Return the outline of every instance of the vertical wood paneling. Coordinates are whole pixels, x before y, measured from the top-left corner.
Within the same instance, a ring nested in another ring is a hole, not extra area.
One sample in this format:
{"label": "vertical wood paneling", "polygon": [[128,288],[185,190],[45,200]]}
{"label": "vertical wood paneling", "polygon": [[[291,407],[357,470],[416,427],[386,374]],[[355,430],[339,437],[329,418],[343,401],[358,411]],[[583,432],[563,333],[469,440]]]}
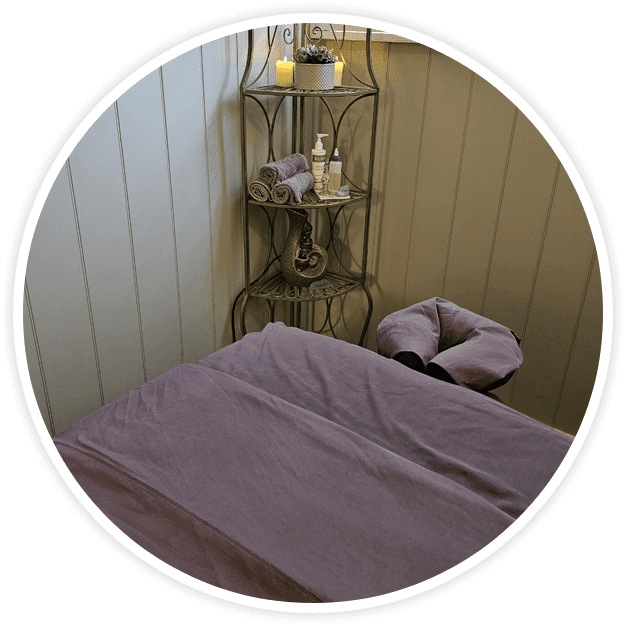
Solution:
{"label": "vertical wood paneling", "polygon": [[[583,354],[598,354],[600,337],[601,299],[594,273],[582,313],[577,323],[593,243],[581,204],[564,171],[557,184],[558,161],[550,147],[528,120],[501,94],[477,75],[470,90],[469,71],[435,52],[430,67],[425,63],[429,50],[417,46],[390,44],[384,103],[381,113],[383,128],[378,157],[382,159],[381,190],[376,196],[376,211],[380,211],[379,243],[371,249],[375,307],[370,336],[375,337],[375,327],[386,314],[431,296],[441,296],[509,326],[526,337],[522,346],[527,360],[511,383],[497,391],[505,401],[541,420],[574,433],[585,410],[595,377],[597,355],[584,362]],[[582,378],[584,392],[573,396],[569,392]],[[421,59],[409,53],[421,48],[425,54]],[[421,113],[424,122],[418,130]]]}
{"label": "vertical wood paneling", "polygon": [[49,433],[52,437],[56,434],[56,430],[49,400],[46,379],[38,343],[38,337],[30,300],[28,286],[26,282],[23,303],[23,317],[25,349],[29,371],[32,372],[31,380],[35,398]]}
{"label": "vertical wood paneling", "polygon": [[[199,48],[146,77],[120,98],[85,135],[56,181],[44,207],[33,240],[27,276],[52,415],[57,431],[142,383],[144,354],[149,379],[181,362],[180,302],[186,361],[194,361],[228,342],[226,330],[230,303],[242,283],[241,232],[239,221],[238,88],[236,37],[208,46],[216,58],[204,69]],[[41,411],[46,414],[34,335],[29,325],[25,329],[27,357]],[[203,77],[209,88],[203,91]],[[209,184],[215,193],[210,199]]]}
{"label": "vertical wood paneling", "polygon": [[442,287],[452,219],[469,103],[472,74],[469,70],[455,61],[437,52],[433,52],[421,160],[417,177],[414,212],[408,257],[406,286],[403,305],[407,306],[439,294]]}
{"label": "vertical wood paneling", "polygon": [[485,80],[477,76],[474,82],[469,120],[451,241],[449,247],[447,268],[442,296],[469,310],[480,311],[482,307],[483,291],[489,265],[492,238],[496,228],[502,188],[506,171],[507,158],[510,147],[515,110],[514,105]]}
{"label": "vertical wood paneling", "polygon": [[169,184],[160,76],[158,70],[144,78],[118,100],[121,137],[135,257],[146,363],[147,378],[152,379],[181,362],[182,340],[180,331],[179,296],[177,285],[177,260],[175,252],[171,200]]}
{"label": "vertical wood paneling", "polygon": [[530,306],[527,328],[523,338],[524,366],[518,371],[510,404],[516,409],[552,425],[556,411],[561,383],[566,373],[569,352],[574,338],[579,314],[583,303],[590,266],[594,255],[593,238],[583,209],[574,188],[565,171],[561,167],[556,187],[545,240],[539,261],[536,281]]}
{"label": "vertical wood paneling", "polygon": [[230,342],[230,307],[242,285],[243,265],[240,198],[241,180],[240,166],[239,103],[239,77],[237,69],[237,40],[235,35],[206,44],[202,47],[204,100],[207,135],[207,146],[211,211],[211,254],[213,295],[214,299],[213,312],[217,345],[223,346]]}
{"label": "vertical wood paneling", "polygon": [[573,339],[566,373],[558,397],[559,401],[553,426],[563,431],[575,434],[585,414],[596,379],[597,366],[599,361],[602,332],[602,287],[597,257],[594,256],[590,278],[586,291],[582,310]]}
{"label": "vertical wood paneling", "polygon": [[546,219],[550,211],[557,167],[556,156],[545,140],[524,115],[518,113],[510,160],[505,185],[493,256],[489,274],[484,308],[482,314],[510,327],[521,335],[526,323],[526,316],[542,242],[547,226]]}
{"label": "vertical wood paneling", "polygon": [[384,182],[378,195],[382,215],[379,250],[371,250],[372,268],[372,292],[378,296],[373,325],[377,325],[383,317],[394,311],[402,308],[406,280],[407,254],[409,247],[417,173],[422,152],[422,137],[424,130],[424,114],[430,70],[430,50],[421,45],[407,44],[394,44],[390,48],[385,117],[382,140],[378,142],[378,155],[384,167]]}
{"label": "vertical wood paneling", "polygon": [[[66,165],[60,172],[47,198],[33,236],[26,276],[52,418],[56,432],[61,431],[79,418],[97,409],[101,404],[100,390],[79,247]],[[40,410],[47,422],[48,411],[42,391],[42,375],[39,365],[29,320],[25,310],[25,325],[26,351],[30,373]]]}
{"label": "vertical wood paneling", "polygon": [[144,381],[135,280],[133,268],[118,133],[114,107],[109,107],[95,123],[77,146],[69,160],[86,268],[105,402],[111,401]]}
{"label": "vertical wood paneling", "polygon": [[167,142],[170,168],[178,265],[185,363],[191,363],[203,358],[215,350],[214,315],[212,297],[211,266],[212,260],[209,248],[211,223],[209,216],[208,175],[200,48],[196,48],[170,61],[162,67],[164,107],[167,132]]}

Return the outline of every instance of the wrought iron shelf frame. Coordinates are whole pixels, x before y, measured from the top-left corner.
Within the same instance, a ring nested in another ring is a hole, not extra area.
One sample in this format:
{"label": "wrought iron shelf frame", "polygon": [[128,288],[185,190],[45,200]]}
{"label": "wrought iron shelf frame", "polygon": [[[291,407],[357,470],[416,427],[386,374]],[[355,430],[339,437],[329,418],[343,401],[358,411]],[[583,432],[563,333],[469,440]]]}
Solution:
{"label": "wrought iron shelf frame", "polygon": [[[303,302],[326,301],[326,312],[323,324],[315,333],[329,332],[336,337],[331,317],[331,306],[334,299],[361,288],[367,297],[368,309],[358,345],[363,344],[372,313],[373,303],[366,281],[370,217],[379,89],[372,67],[371,50],[371,29],[367,29],[365,38],[367,70],[369,82],[365,82],[356,76],[344,57],[345,25],[340,38],[331,26],[337,48],[332,49],[344,63],[344,68],[360,86],[343,86],[324,91],[307,91],[273,85],[256,85],[267,69],[278,34],[278,26],[267,28],[267,51],[262,68],[257,77],[251,81],[254,49],[254,30],[248,30],[246,67],[240,84],[240,101],[242,196],[241,200],[244,230],[244,259],[245,285],[233,302],[231,316],[232,338],[236,340],[236,307],[240,304],[240,328],[242,336],[246,334],[245,316],[250,297],[267,301],[271,322],[275,319],[276,301],[289,302],[290,325],[301,326],[301,306]],[[274,237],[277,216],[288,207],[276,203],[254,200],[248,193],[246,139],[247,107],[249,102],[258,105],[263,114],[267,128],[268,144],[267,163],[278,160],[274,150],[274,130],[280,109],[287,98],[291,99],[292,112],[291,143],[292,153],[304,151],[305,99],[316,98],[325,106],[332,125],[332,148],[328,154],[333,154],[345,115],[355,103],[367,97],[372,100],[372,119],[369,163],[366,187],[362,188],[352,183],[344,171],[343,176],[350,185],[350,197],[322,201],[312,192],[307,193],[298,208],[324,212],[329,225],[329,237],[324,247],[328,253],[332,251],[341,268],[338,272],[328,271],[322,280],[308,287],[297,287],[288,283],[276,267],[280,260]],[[344,266],[335,247],[335,225],[345,206],[360,202],[365,204],[361,269],[357,275]],[[270,240],[268,244],[268,253],[264,268],[256,278],[251,279],[250,260],[250,233],[249,210],[250,204],[263,211],[269,223]],[[294,25],[283,32],[283,41],[294,48],[319,41],[322,34],[321,29],[306,24]],[[349,98],[337,121],[326,98]],[[257,96],[269,97],[267,106]],[[276,103],[272,114],[270,111],[270,101]]]}

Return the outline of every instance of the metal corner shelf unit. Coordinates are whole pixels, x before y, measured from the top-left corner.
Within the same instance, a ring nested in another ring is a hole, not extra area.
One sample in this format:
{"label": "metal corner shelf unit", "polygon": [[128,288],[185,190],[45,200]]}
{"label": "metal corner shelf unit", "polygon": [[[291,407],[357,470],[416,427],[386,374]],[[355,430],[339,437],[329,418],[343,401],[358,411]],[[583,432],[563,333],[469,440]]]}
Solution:
{"label": "metal corner shelf unit", "polygon": [[[248,30],[246,67],[240,84],[241,168],[242,176],[242,208],[244,235],[244,256],[245,285],[232,304],[231,321],[233,342],[237,339],[236,327],[237,309],[239,305],[239,327],[242,336],[246,334],[246,312],[251,297],[267,301],[271,321],[275,321],[275,307],[277,302],[285,302],[289,306],[289,325],[301,327],[302,321],[302,304],[306,302],[326,301],[326,311],[322,325],[314,332],[330,334],[337,338],[331,316],[331,305],[334,299],[357,289],[363,290],[368,302],[366,317],[361,331],[359,346],[363,344],[372,313],[373,303],[366,281],[369,229],[379,90],[372,67],[371,46],[371,29],[367,29],[365,40],[367,83],[358,78],[344,57],[345,25],[339,38],[331,25],[340,60],[357,86],[336,86],[330,91],[308,91],[274,85],[257,86],[257,83],[268,67],[279,27],[267,28],[267,52],[262,69],[256,79],[251,80],[255,40],[254,30]],[[343,170],[342,176],[349,184],[349,197],[321,201],[313,191],[306,192],[300,205],[277,204],[254,199],[248,192],[247,133],[247,104],[253,102],[261,108],[267,128],[268,150],[266,162],[272,162],[288,155],[275,155],[274,134],[278,114],[282,104],[287,98],[291,98],[291,121],[290,126],[291,152],[305,154],[305,101],[314,97],[324,105],[332,126],[332,149],[326,153],[331,156],[338,144],[339,131],[346,114],[353,104],[364,98],[370,98],[372,103],[372,118],[369,161],[364,189],[354,184]],[[307,217],[311,210],[326,217],[328,226],[327,242],[322,246],[336,261],[338,266],[332,271],[328,270],[322,279],[307,286],[295,286],[286,280],[280,268],[281,254],[278,250],[275,236],[277,220],[280,213],[295,208]],[[364,203],[363,246],[360,272],[354,273],[342,263],[335,245],[335,232],[337,220],[345,207],[356,203]],[[268,220],[269,230],[267,258],[262,271],[252,279],[250,265],[250,211],[262,211]],[[320,41],[322,32],[318,26],[312,28],[307,24],[294,25],[282,33],[283,41],[295,50],[300,40],[302,46]],[[346,102],[337,119],[327,99],[345,98]]]}

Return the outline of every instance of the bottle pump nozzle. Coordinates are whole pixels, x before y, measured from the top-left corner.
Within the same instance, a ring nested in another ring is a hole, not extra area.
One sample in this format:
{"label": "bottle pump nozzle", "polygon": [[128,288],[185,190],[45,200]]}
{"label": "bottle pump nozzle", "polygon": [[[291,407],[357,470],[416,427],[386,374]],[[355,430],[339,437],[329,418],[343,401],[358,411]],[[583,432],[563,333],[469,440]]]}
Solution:
{"label": "bottle pump nozzle", "polygon": [[315,150],[323,150],[324,148],[323,149],[322,137],[326,137],[329,135],[327,134],[317,134],[317,141],[315,146]]}

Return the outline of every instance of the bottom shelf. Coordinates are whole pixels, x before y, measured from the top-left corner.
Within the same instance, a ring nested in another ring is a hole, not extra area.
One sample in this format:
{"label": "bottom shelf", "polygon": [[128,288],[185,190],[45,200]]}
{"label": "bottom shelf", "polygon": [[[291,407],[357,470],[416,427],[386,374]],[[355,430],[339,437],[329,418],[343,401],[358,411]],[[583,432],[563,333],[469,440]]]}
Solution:
{"label": "bottom shelf", "polygon": [[281,272],[277,272],[261,282],[252,286],[249,291],[249,296],[282,301],[300,302],[322,300],[332,298],[346,293],[362,285],[362,281],[358,278],[350,277],[329,272],[323,278],[306,287],[293,286],[286,281]]}

